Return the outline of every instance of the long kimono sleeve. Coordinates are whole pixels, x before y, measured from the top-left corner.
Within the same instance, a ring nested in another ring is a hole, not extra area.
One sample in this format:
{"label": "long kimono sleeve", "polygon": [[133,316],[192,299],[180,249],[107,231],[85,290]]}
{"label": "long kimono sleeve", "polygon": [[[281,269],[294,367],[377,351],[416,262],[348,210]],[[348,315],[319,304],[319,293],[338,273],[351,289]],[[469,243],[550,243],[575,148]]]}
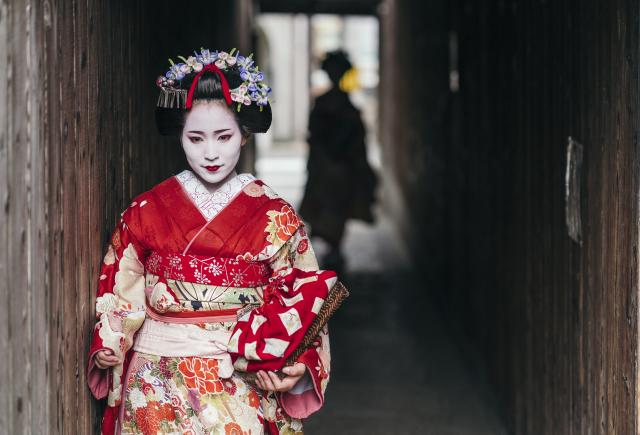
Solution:
{"label": "long kimono sleeve", "polygon": [[[101,267],[96,302],[96,314],[97,322],[94,328],[89,354],[87,377],[89,387],[95,397],[99,399],[107,397],[107,405],[112,408],[120,403],[125,356],[133,344],[134,335],[143,323],[145,316],[145,288],[144,265],[146,249],[134,234],[139,231],[139,221],[133,208],[135,202],[123,214],[121,221],[113,232]],[[109,349],[123,362],[108,369],[100,369],[95,365],[94,356],[97,352]]]}
{"label": "long kimono sleeve", "polygon": [[[335,272],[318,270],[318,264],[304,227],[300,226],[291,237],[278,251],[272,259],[273,281],[280,283],[279,291],[270,301],[267,295],[263,306],[254,310],[239,321],[230,345],[242,356],[236,362],[236,368],[254,371],[261,370],[275,370],[281,368],[283,362],[293,351],[322,305],[329,289],[337,280]],[[276,394],[286,414],[296,418],[304,418],[321,408],[324,402],[324,394],[329,380],[330,366],[330,355],[328,329],[326,325],[311,346],[296,360],[306,365],[307,372],[289,392]]]}

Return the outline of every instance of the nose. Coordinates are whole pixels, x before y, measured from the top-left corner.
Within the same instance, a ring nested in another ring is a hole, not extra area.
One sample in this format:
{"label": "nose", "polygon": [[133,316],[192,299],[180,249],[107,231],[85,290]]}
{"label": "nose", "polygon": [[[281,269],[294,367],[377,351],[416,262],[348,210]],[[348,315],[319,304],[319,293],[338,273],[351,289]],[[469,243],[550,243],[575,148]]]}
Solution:
{"label": "nose", "polygon": [[211,162],[215,161],[219,157],[217,148],[215,140],[208,140],[205,148],[205,152],[204,156],[205,160]]}

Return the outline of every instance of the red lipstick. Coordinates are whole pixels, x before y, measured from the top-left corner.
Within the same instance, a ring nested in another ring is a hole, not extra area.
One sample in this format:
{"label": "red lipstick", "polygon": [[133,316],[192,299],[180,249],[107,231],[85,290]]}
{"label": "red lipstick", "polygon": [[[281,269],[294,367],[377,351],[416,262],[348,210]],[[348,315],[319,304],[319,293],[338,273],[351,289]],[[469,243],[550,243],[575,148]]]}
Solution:
{"label": "red lipstick", "polygon": [[213,165],[211,166],[205,166],[206,169],[210,172],[215,172],[220,169],[221,165]]}

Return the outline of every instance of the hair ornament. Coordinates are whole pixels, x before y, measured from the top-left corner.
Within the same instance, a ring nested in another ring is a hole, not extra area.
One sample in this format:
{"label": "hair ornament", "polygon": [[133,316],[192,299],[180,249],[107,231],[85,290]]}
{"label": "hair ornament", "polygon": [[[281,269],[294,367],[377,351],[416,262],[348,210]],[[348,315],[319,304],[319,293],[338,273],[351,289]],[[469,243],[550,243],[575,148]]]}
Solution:
{"label": "hair ornament", "polygon": [[[243,105],[249,106],[254,103],[261,110],[270,103],[268,97],[272,89],[264,83],[264,75],[252,59],[253,53],[248,56],[243,56],[234,48],[229,52],[217,51],[201,48],[199,53],[194,50],[194,55],[189,57],[177,56],[181,62],[177,63],[169,58],[170,68],[166,73],[156,79],[156,84],[161,90],[157,105],[164,108],[176,108],[187,109],[191,108],[193,92],[201,75],[206,71],[213,71],[220,76],[224,94],[228,105],[236,104],[236,111],[240,111]],[[239,76],[241,81],[240,85],[230,89],[227,75],[231,73]],[[182,81],[189,75],[195,73],[189,89],[185,89],[182,85]]]}

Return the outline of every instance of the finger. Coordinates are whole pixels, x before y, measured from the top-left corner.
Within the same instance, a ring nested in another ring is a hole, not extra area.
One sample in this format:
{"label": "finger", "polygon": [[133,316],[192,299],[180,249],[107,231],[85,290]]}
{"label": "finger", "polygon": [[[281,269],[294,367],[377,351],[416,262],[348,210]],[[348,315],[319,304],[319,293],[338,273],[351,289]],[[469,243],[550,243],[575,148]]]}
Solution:
{"label": "finger", "polygon": [[305,373],[306,369],[306,365],[299,363],[297,363],[293,366],[289,366],[285,367],[282,371],[286,374],[290,376],[301,376]]}
{"label": "finger", "polygon": [[287,366],[282,369],[282,372],[289,376],[294,374],[294,370],[293,366]]}
{"label": "finger", "polygon": [[103,365],[115,365],[119,363],[119,359],[116,357],[98,357],[97,360]]}
{"label": "finger", "polygon": [[109,350],[110,349],[106,349],[104,350],[98,351],[96,355],[104,357],[111,356],[113,355],[113,351]]}
{"label": "finger", "polygon": [[275,372],[271,371],[268,372],[269,379],[270,379],[275,391],[279,391],[282,386],[282,382]]}
{"label": "finger", "polygon": [[271,385],[271,383],[266,373],[262,372],[261,374],[261,378],[264,390],[273,390],[273,385]]}
{"label": "finger", "polygon": [[258,375],[256,377],[256,384],[260,389],[264,390],[264,387],[262,381]]}
{"label": "finger", "polygon": [[116,357],[109,357],[97,356],[95,359],[96,363],[99,363],[101,366],[106,367],[115,365],[119,363],[120,362],[118,358]]}
{"label": "finger", "polygon": [[263,381],[267,390],[272,391],[276,391],[276,388],[271,379],[267,373],[263,373]]}
{"label": "finger", "polygon": [[257,382],[259,383],[259,387],[263,390],[267,390],[267,385],[266,387],[264,376],[265,376],[264,372],[260,371],[258,372],[257,373]]}
{"label": "finger", "polygon": [[101,369],[105,369],[109,367],[109,365],[99,361],[96,361],[96,366],[100,368]]}
{"label": "finger", "polygon": [[105,351],[98,351],[95,355],[95,357],[103,357],[103,358],[111,356],[113,354],[108,353]]}
{"label": "finger", "polygon": [[281,392],[285,392],[291,390],[296,383],[299,378],[297,378],[287,377],[281,381],[280,390]]}

